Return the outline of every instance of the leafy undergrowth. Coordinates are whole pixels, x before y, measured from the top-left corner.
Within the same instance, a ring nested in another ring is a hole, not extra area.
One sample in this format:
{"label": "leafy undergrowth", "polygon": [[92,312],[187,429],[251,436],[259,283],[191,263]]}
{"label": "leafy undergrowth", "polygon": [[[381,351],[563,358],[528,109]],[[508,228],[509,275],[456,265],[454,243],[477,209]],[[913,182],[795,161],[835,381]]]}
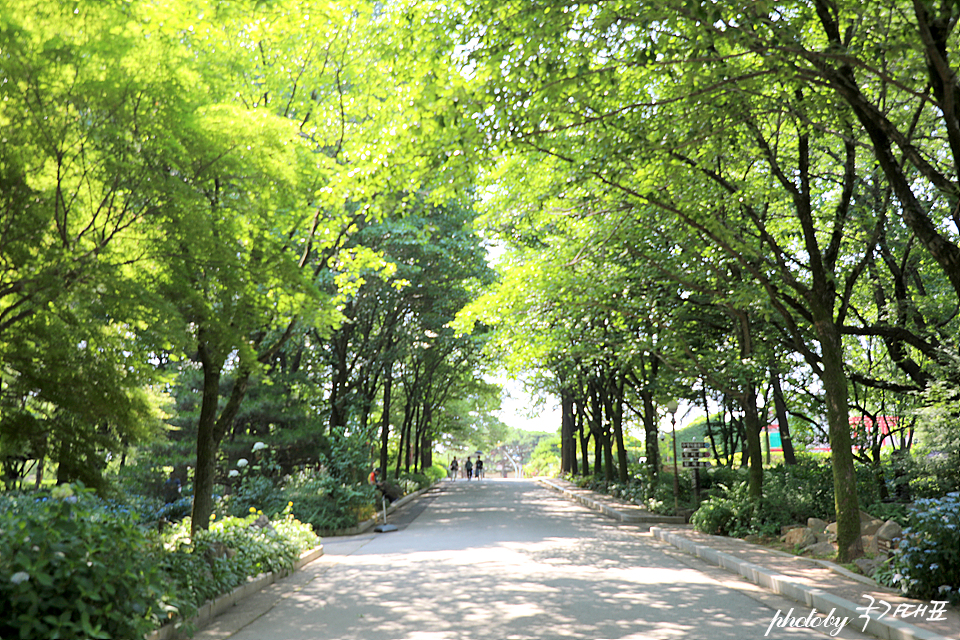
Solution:
{"label": "leafy undergrowth", "polygon": [[136,515],[123,505],[105,503],[83,488],[62,485],[47,495],[0,496],[0,638],[138,638],[172,618],[189,618],[206,601],[228,592],[261,572],[290,569],[301,553],[320,544],[310,527],[297,521],[287,509],[271,522],[255,511],[244,518],[233,517],[212,522],[209,530],[190,540],[188,519],[160,534],[138,524]]}

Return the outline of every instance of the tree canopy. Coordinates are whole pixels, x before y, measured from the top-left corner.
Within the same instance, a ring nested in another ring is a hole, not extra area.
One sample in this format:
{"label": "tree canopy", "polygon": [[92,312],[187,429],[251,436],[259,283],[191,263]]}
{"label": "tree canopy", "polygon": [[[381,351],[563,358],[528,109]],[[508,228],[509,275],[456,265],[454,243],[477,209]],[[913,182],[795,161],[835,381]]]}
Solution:
{"label": "tree canopy", "polygon": [[634,460],[630,429],[643,430],[644,477],[653,484],[663,472],[660,425],[679,399],[720,414],[723,460],[748,466],[750,496],[763,495],[762,433],[775,419],[790,463],[806,441],[829,440],[841,559],[860,553],[855,460],[880,468],[883,441],[854,425],[897,415],[897,450],[912,448],[918,415],[937,415],[918,439],[960,469],[955,403],[960,301],[960,88],[956,76],[958,6],[952,3],[755,2],[745,6],[671,0],[661,3],[469,0],[458,2],[72,2],[0,0],[0,456],[9,485],[54,460],[59,479],[100,483],[105,465],[152,442],[194,488],[193,527],[205,528],[230,463],[270,439],[282,468],[325,464],[346,482],[358,482],[367,464],[398,474],[428,471],[434,451],[466,440],[497,445],[502,427],[488,373],[499,368],[560,399],[560,470],[628,482]]}

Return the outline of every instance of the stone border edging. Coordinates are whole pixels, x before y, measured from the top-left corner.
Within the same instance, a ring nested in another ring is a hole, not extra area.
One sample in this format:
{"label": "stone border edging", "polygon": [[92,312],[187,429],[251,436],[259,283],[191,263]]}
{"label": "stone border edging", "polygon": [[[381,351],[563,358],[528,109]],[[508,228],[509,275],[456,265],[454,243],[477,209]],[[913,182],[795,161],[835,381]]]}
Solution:
{"label": "stone border edging", "polygon": [[[816,588],[792,580],[785,575],[737,558],[658,527],[651,527],[650,532],[655,538],[668,543],[687,553],[738,574],[766,589],[826,613],[835,608],[841,617],[849,617],[852,621],[862,619],[862,614],[852,602]],[[867,632],[885,640],[949,640],[942,636],[894,618],[871,618],[866,627]]]}
{"label": "stone border edging", "polygon": [[[229,593],[216,598],[199,607],[197,613],[187,621],[198,629],[206,625],[214,618],[236,604],[241,600],[259,591],[294,572],[323,555],[323,545],[303,553],[290,570],[262,573],[257,576],[248,578],[246,583],[239,586]],[[170,640],[181,637],[180,631],[182,625],[172,622],[165,625],[145,636],[145,640]]]}
{"label": "stone border edging", "polygon": [[611,518],[626,523],[684,524],[686,519],[681,516],[645,515],[626,513],[592,498],[584,493],[575,492],[557,484],[548,478],[536,478],[539,482],[561,493],[567,497],[593,510],[598,511]]}

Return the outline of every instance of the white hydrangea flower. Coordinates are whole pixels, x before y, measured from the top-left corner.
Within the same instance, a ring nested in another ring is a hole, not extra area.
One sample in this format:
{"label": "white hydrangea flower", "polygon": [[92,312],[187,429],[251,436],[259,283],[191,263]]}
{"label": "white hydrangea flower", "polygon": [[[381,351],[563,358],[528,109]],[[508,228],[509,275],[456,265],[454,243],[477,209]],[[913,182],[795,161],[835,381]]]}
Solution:
{"label": "white hydrangea flower", "polygon": [[255,452],[262,450],[267,448],[267,445],[265,443],[258,441],[253,446],[252,451]]}
{"label": "white hydrangea flower", "polygon": [[15,584],[18,585],[26,581],[29,581],[30,577],[29,573],[25,572],[18,572],[11,575],[10,581]]}
{"label": "white hydrangea flower", "polygon": [[237,469],[233,469],[229,471],[228,476],[228,477],[232,478],[237,477],[241,474],[240,473]]}
{"label": "white hydrangea flower", "polygon": [[243,458],[240,458],[236,463],[236,467],[238,468],[242,468],[246,467],[249,463],[247,459]]}

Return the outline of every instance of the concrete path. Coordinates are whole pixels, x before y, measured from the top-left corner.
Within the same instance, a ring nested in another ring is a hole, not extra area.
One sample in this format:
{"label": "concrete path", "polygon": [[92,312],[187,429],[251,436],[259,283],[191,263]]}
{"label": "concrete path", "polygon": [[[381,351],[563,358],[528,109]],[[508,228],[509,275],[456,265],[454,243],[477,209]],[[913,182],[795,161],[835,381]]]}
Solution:
{"label": "concrete path", "polygon": [[[324,540],[325,555],[296,574],[243,602],[196,636],[201,640],[330,640],[413,640],[640,639],[744,640],[755,638],[827,638],[835,627],[797,628],[770,625],[797,605],[677,550],[630,525],[613,522],[531,481],[446,482],[394,517],[400,531]],[[856,632],[852,621],[834,638],[870,638]],[[794,619],[805,618],[810,611],[793,611]]]}

